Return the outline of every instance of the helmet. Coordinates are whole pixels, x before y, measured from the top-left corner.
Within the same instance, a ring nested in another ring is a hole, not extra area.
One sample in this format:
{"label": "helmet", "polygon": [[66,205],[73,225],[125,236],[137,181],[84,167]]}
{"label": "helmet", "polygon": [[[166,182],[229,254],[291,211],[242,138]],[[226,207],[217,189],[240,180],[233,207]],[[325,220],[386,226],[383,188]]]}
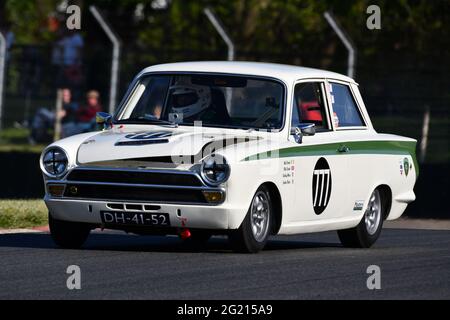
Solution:
{"label": "helmet", "polygon": [[172,107],[171,112],[183,114],[183,117],[188,118],[197,114],[206,109],[210,106],[211,100],[211,91],[209,87],[196,85],[175,85],[170,87],[172,99]]}

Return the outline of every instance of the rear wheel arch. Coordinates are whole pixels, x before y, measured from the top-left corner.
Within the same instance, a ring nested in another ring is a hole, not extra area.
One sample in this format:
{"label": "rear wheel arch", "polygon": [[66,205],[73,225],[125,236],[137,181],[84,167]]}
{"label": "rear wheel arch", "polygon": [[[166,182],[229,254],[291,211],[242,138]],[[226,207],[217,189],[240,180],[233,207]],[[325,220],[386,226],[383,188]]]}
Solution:
{"label": "rear wheel arch", "polygon": [[357,226],[352,228],[337,231],[340,240],[344,247],[357,248],[369,248],[376,242],[381,232],[385,218],[390,211],[386,204],[389,204],[389,202],[390,188],[385,185],[380,185],[373,189],[373,190],[367,201],[367,207],[363,214],[361,219]]}
{"label": "rear wheel arch", "polygon": [[392,192],[391,188],[387,185],[383,184],[374,189],[378,189],[381,194],[382,205],[383,211],[383,217],[385,221],[388,217],[390,213],[392,204]]}

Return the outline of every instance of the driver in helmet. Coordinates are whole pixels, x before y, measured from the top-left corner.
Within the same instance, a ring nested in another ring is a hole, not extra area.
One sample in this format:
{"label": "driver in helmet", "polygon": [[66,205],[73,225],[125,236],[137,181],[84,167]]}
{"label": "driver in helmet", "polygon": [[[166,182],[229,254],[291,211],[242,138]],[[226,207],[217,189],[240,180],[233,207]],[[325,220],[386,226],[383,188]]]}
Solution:
{"label": "driver in helmet", "polygon": [[172,104],[171,113],[182,115],[183,119],[189,121],[202,120],[203,116],[211,104],[211,91],[209,87],[205,86],[187,84],[185,85],[175,85],[170,87]]}

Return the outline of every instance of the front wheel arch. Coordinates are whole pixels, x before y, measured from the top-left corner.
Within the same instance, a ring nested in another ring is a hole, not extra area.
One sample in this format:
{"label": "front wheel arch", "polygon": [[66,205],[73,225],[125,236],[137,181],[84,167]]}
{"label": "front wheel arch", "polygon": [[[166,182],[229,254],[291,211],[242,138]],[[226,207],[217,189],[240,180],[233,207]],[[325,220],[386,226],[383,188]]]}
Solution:
{"label": "front wheel arch", "polygon": [[258,189],[263,186],[267,187],[270,193],[271,198],[272,202],[273,216],[273,222],[272,226],[271,235],[276,235],[279,231],[281,227],[282,221],[282,202],[281,195],[278,188],[275,183],[271,182],[266,182],[261,184],[258,188]]}

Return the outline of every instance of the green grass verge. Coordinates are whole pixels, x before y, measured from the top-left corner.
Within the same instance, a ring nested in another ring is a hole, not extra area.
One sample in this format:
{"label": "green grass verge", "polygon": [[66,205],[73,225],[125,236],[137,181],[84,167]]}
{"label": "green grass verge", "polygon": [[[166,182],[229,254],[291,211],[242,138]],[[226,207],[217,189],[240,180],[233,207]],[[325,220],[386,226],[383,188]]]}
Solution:
{"label": "green grass verge", "polygon": [[22,152],[41,153],[45,146],[43,145],[30,145],[28,141],[29,130],[25,128],[6,128],[0,132],[0,152]]}
{"label": "green grass verge", "polygon": [[26,228],[38,226],[42,226],[47,224],[47,216],[48,212],[43,200],[0,200],[0,228],[5,229]]}

